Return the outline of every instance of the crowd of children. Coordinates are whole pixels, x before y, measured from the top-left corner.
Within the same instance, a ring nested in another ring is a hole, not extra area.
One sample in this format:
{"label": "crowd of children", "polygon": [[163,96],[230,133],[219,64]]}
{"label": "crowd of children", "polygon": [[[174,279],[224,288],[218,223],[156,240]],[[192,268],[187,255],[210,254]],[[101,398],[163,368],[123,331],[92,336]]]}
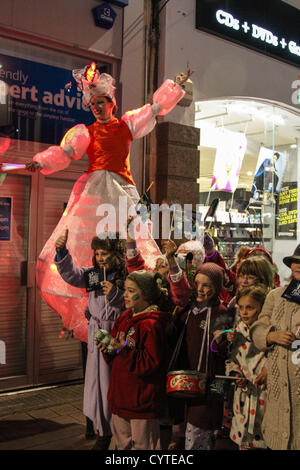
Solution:
{"label": "crowd of children", "polygon": [[[76,182],[62,217],[38,258],[37,281],[43,299],[61,315],[66,329],[73,331],[76,338],[86,340],[86,328],[83,313],[87,298],[75,288],[86,289],[89,299],[85,314],[88,320],[88,348],[85,377],[83,412],[97,430],[98,438],[94,448],[105,450],[110,446],[112,435],[118,449],[216,449],[225,424],[224,417],[226,413],[230,439],[237,449],[300,449],[300,359],[294,349],[300,334],[299,284],[300,278],[300,246],[283,262],[292,269],[289,286],[282,287],[271,255],[263,248],[242,247],[232,267],[228,268],[208,232],[204,234],[203,243],[190,241],[177,247],[173,240],[162,241],[163,258],[157,258],[159,250],[155,240],[139,238],[137,244],[129,229],[127,242],[114,234],[92,240],[93,267],[76,266],[72,258],[83,264],[88,259],[90,238],[96,231],[97,220],[94,216],[99,206],[109,204],[119,211],[119,197],[125,197],[130,207],[135,207],[139,199],[130,168],[130,142],[150,134],[156,123],[156,116],[163,116],[172,110],[185,94],[183,85],[193,72],[177,74],[175,81],[166,80],[153,96],[153,103],[125,113],[119,121],[116,117],[115,81],[110,75],[100,72],[94,63],[72,73],[85,104],[91,108],[96,121],[89,126],[79,124],[70,129],[58,146],[53,146],[37,154],[25,167],[30,171],[40,170],[45,176],[67,168],[72,161],[88,155],[89,169]],[[235,383],[232,403],[225,383]],[[54,255],[59,276],[51,267]],[[169,390],[165,386],[172,374]]]}
{"label": "crowd of children", "polygon": [[[88,322],[88,354],[86,367],[83,412],[93,422],[99,436],[95,448],[104,450],[109,448],[112,434],[117,450],[156,450],[161,449],[212,450],[220,447],[225,410],[229,408],[233,419],[227,420],[228,436],[234,449],[300,449],[299,419],[300,407],[300,362],[295,355],[294,346],[300,336],[299,284],[300,278],[300,247],[282,261],[291,268],[290,291],[287,297],[287,287],[277,287],[280,282],[271,257],[264,249],[244,251],[230,270],[214,246],[213,238],[206,232],[202,248],[192,241],[187,254],[171,240],[163,240],[162,245],[163,258],[159,258],[153,271],[146,270],[143,258],[133,238],[128,234],[127,242],[118,238],[92,239],[93,266],[88,268],[76,267],[67,248],[68,231],[55,242],[56,250],[55,262],[62,279],[73,286],[86,288],[89,293]],[[106,330],[110,335],[107,342],[94,341],[97,330]],[[166,388],[168,374],[174,374],[173,389]],[[233,384],[233,400],[229,401],[229,384]],[[196,376],[196,381],[192,382],[189,376]]]}

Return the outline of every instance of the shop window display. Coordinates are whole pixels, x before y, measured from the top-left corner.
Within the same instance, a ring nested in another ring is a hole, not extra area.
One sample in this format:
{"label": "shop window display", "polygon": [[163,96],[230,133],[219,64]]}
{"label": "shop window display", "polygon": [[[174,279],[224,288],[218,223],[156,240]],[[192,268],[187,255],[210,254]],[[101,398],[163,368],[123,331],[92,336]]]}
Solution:
{"label": "shop window display", "polygon": [[[200,165],[199,190],[200,211],[204,213],[212,200],[218,196],[220,202],[211,225],[211,232],[228,265],[232,264],[235,254],[242,246],[263,247],[272,253],[277,238],[297,239],[297,187],[298,141],[297,126],[300,126],[300,112],[295,108],[260,100],[255,101],[246,98],[242,100],[227,99],[196,102],[195,127],[200,128]],[[221,180],[218,176],[219,173],[228,177],[225,185],[217,184]],[[222,133],[230,136],[225,143],[222,139]],[[227,168],[235,170],[230,173]]]}

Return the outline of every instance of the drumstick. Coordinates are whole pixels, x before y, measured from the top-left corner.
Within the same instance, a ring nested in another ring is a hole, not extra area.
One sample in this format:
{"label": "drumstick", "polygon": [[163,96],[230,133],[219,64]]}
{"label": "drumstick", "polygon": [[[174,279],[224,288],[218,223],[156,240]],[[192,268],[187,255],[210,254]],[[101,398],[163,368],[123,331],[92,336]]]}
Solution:
{"label": "drumstick", "polygon": [[215,378],[221,379],[225,379],[236,380],[243,378],[241,377],[231,376],[215,375]]}
{"label": "drumstick", "polygon": [[[106,311],[105,315],[105,319],[108,320],[108,308],[107,301],[107,297],[105,294],[105,311]],[[106,281],[106,269],[104,265],[103,269],[104,281]]]}
{"label": "drumstick", "polygon": [[172,316],[176,316],[175,315],[178,309],[178,306],[176,306],[173,311],[172,314]]}
{"label": "drumstick", "polygon": [[154,183],[154,182],[153,180],[145,192],[147,193],[150,189]]}
{"label": "drumstick", "polygon": [[170,225],[169,238],[168,236],[169,241],[171,238],[172,226],[174,218],[174,212],[172,212],[172,217]]}

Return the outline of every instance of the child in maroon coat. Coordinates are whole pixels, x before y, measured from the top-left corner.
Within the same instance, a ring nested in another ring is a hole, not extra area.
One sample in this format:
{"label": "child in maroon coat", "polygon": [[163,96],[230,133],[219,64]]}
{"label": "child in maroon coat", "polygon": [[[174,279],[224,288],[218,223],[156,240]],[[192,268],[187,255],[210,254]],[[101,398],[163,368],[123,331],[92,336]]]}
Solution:
{"label": "child in maroon coat", "polygon": [[[216,318],[228,310],[220,302],[219,296],[223,286],[223,269],[214,263],[204,263],[198,267],[194,279],[194,297],[185,310],[180,315],[178,319],[182,326],[186,323],[183,340],[176,369],[181,370],[197,370],[202,341],[204,340],[207,325],[212,325],[209,330],[209,343],[213,337],[213,326]],[[213,450],[215,430],[220,427],[223,413],[223,403],[221,399],[217,401],[208,394],[204,397],[186,400],[185,450]],[[211,351],[205,338],[203,359],[201,363],[200,372],[206,372],[206,361],[208,365],[207,379],[209,383],[216,373],[224,373],[225,357]],[[179,290],[176,295],[181,295]]]}
{"label": "child in maroon coat", "polygon": [[110,344],[115,347],[115,354],[109,355],[105,349],[101,347],[107,362],[111,362],[112,366],[108,397],[109,406],[112,413],[112,421],[113,433],[118,450],[160,450],[160,428],[158,418],[162,417],[166,407],[166,396],[165,389],[168,354],[166,327],[170,314],[160,311],[156,304],[161,296],[161,291],[158,283],[159,275],[143,270],[133,272],[127,276],[125,283],[124,301],[127,309],[117,320],[111,332],[112,339]]}

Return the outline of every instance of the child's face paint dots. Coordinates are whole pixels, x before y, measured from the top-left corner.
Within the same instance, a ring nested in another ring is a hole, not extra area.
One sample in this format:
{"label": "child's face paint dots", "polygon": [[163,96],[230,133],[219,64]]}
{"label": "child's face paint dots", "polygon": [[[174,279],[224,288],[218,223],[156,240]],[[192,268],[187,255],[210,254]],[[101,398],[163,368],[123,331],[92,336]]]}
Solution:
{"label": "child's face paint dots", "polygon": [[141,290],[135,282],[129,279],[126,279],[124,287],[124,297],[125,305],[127,309],[132,309],[133,312],[137,312],[137,313],[142,311],[149,306],[149,302],[145,300],[145,299]]}
{"label": "child's face paint dots", "polygon": [[216,292],[216,291],[212,282],[209,277],[201,273],[198,273],[195,279],[196,297],[197,302],[198,302],[202,304],[206,304],[212,299]]}
{"label": "child's face paint dots", "polygon": [[261,312],[262,306],[260,303],[249,295],[241,297],[238,301],[239,313],[242,321],[248,326],[251,326],[257,319],[260,312]]}
{"label": "child's face paint dots", "polygon": [[106,250],[98,249],[96,250],[95,251],[95,257],[97,265],[101,268],[103,268],[110,269],[111,265],[110,264],[112,257],[110,252]]}

